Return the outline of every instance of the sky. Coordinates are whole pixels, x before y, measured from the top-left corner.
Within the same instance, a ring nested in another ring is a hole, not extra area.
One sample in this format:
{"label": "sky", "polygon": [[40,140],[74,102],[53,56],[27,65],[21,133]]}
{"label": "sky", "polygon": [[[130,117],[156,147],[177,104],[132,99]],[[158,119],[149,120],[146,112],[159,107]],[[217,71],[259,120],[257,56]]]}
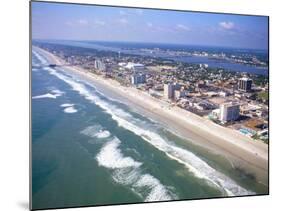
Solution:
{"label": "sky", "polygon": [[32,2],[32,39],[78,40],[109,41],[140,42],[165,43],[176,44],[214,46],[219,46],[239,48],[260,49],[268,49],[268,18],[260,16],[250,16],[223,14],[192,12],[188,12],[148,9],[141,9],[116,7],[54,3],[36,2]]}

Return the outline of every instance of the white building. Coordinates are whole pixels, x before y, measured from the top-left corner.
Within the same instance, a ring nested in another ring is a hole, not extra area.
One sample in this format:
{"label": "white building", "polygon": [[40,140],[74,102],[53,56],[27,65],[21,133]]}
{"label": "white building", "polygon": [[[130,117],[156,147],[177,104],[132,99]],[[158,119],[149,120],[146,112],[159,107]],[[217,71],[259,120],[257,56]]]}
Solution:
{"label": "white building", "polygon": [[131,83],[135,85],[140,84],[142,84],[146,82],[146,75],[142,73],[136,73],[138,74],[133,74],[131,77]]}
{"label": "white building", "polygon": [[183,97],[185,97],[186,94],[185,91],[179,90],[175,90],[174,93],[174,98],[177,100]]}
{"label": "white building", "polygon": [[129,62],[125,67],[125,68],[135,71],[143,71],[144,69],[144,65],[142,64],[135,63]]}
{"label": "white building", "polygon": [[167,99],[173,99],[174,97],[174,93],[175,89],[173,84],[164,84],[164,97]]}
{"label": "white building", "polygon": [[240,109],[240,105],[236,103],[228,102],[226,103],[221,104],[220,109],[220,121],[223,122],[234,121],[238,119],[239,117]]}
{"label": "white building", "polygon": [[106,69],[106,67],[104,63],[100,60],[95,60],[94,64],[94,68],[101,71],[105,71]]}

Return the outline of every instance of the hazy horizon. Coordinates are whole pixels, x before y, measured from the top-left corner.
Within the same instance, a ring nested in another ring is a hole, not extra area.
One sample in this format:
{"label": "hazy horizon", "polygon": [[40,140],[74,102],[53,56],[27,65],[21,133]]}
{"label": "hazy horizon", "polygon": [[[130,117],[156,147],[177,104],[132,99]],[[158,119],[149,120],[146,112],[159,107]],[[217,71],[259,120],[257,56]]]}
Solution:
{"label": "hazy horizon", "polygon": [[219,48],[231,49],[244,50],[249,50],[264,51],[268,51],[268,49],[256,48],[252,48],[236,47],[228,46],[210,45],[195,44],[181,43],[172,43],[154,42],[136,41],[123,41],[109,40],[111,41],[103,40],[90,40],[92,39],[86,40],[87,39],[82,40],[76,39],[78,40],[70,39],[38,39],[34,38],[31,40],[36,41],[63,41],[82,42],[95,42],[100,43],[98,42],[111,43],[121,43],[140,44],[146,44],[165,45],[176,45],[186,47],[194,47]]}

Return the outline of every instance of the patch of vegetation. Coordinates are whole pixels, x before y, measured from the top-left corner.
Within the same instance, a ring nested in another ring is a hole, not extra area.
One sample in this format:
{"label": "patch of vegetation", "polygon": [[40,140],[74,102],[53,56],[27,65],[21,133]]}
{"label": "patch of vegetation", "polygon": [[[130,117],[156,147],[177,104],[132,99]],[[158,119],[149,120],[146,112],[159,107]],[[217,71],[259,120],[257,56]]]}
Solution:
{"label": "patch of vegetation", "polygon": [[258,93],[258,99],[259,99],[263,101],[268,101],[269,99],[269,93],[265,91],[266,92],[262,92]]}

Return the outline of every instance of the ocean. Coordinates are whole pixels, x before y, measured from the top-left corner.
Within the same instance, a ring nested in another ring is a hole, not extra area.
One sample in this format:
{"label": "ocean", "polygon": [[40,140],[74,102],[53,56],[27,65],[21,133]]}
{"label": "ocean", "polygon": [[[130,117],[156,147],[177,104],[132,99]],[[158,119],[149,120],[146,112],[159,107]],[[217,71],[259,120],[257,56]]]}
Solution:
{"label": "ocean", "polygon": [[253,177],[233,167],[230,162],[221,155],[215,154],[186,140],[156,121],[147,117],[135,108],[131,108],[126,102],[101,87],[91,83],[85,79],[60,67],[51,68],[46,58],[34,49],[32,55],[32,138],[32,209],[69,207],[146,202],[191,199],[260,194],[268,193],[268,187],[260,183]]}

